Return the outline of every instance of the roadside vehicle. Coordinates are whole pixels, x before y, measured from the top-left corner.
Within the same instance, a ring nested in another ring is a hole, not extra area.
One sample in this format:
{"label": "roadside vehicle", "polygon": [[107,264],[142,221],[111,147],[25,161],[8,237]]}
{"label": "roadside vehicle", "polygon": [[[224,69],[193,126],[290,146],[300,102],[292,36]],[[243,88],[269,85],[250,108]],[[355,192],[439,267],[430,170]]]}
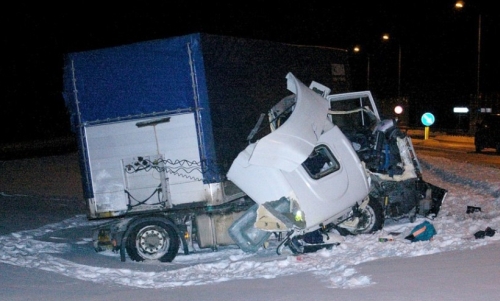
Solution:
{"label": "roadside vehicle", "polygon": [[475,146],[476,152],[480,152],[486,148],[491,148],[495,149],[497,153],[500,153],[500,114],[486,114],[478,124],[474,139]]}
{"label": "roadside vehicle", "polygon": [[[201,34],[193,34],[174,38],[68,54],[65,61],[64,78],[64,96],[77,137],[83,190],[88,207],[88,219],[105,221],[94,229],[93,240],[96,251],[111,249],[120,253],[122,262],[128,257],[135,261],[156,260],[167,262],[174,260],[180,249],[185,255],[200,249],[235,245],[247,252],[256,252],[272,237],[278,237],[277,254],[286,246],[298,254],[333,245],[326,238],[331,230],[344,235],[374,232],[382,228],[385,218],[394,218],[436,215],[447,192],[424,181],[410,138],[399,131],[395,120],[381,120],[375,101],[369,91],[349,92],[347,53],[341,49],[292,45]],[[308,87],[296,74],[311,83]]]}

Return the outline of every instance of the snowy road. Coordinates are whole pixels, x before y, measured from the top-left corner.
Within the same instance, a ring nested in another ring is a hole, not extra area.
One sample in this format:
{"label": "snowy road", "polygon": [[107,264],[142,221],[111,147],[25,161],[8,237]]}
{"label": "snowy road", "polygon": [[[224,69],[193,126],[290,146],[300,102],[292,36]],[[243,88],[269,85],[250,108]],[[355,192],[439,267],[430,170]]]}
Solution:
{"label": "snowy road", "polygon": [[[500,230],[500,169],[481,164],[475,164],[454,156],[449,158],[434,152],[429,155],[416,146],[417,151],[424,173],[424,179],[449,191],[438,217],[431,221],[438,232],[432,241],[410,243],[398,236],[393,242],[381,243],[377,239],[392,231],[404,233],[423,220],[387,222],[383,231],[370,235],[349,236],[336,248],[298,256],[286,252],[279,257],[272,248],[259,250],[256,254],[247,254],[236,248],[222,248],[218,251],[200,250],[190,255],[180,255],[171,263],[120,261],[119,255],[111,252],[94,253],[91,243],[91,227],[97,223],[86,220],[84,205],[81,200],[77,166],[73,156],[43,158],[2,163],[0,177],[0,257],[0,295],[3,300],[52,300],[103,300],[118,300],[143,298],[146,293],[149,300],[163,300],[167,289],[170,299],[220,300],[221,292],[230,299],[259,300],[272,296],[272,300],[289,300],[292,296],[330,301],[332,295],[357,300],[402,300],[439,300],[492,300],[500,294],[497,280],[500,276],[500,234],[476,240],[473,234],[488,227]],[[467,206],[481,207],[481,212],[466,214]],[[426,284],[425,291],[418,285],[412,286],[413,278]],[[440,281],[424,276],[428,273]],[[53,176],[40,176],[48,172]],[[476,289],[479,282],[482,289]]]}

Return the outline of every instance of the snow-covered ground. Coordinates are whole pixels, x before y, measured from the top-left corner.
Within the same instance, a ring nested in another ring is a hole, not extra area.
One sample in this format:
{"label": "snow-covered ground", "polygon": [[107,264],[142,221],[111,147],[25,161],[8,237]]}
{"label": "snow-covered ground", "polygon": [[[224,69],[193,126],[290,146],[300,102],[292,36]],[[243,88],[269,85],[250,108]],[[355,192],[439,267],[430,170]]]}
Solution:
{"label": "snow-covered ground", "polygon": [[[179,254],[172,263],[149,262],[121,264],[119,255],[112,252],[95,253],[91,245],[90,228],[100,222],[87,221],[85,214],[77,214],[59,222],[44,225],[35,229],[17,231],[0,236],[0,263],[43,270],[73,278],[102,284],[107,283],[142,288],[167,288],[206,285],[243,279],[276,278],[310,272],[317,278],[320,285],[334,289],[343,288],[357,288],[376,285],[371,276],[356,272],[359,264],[384,258],[411,257],[460,250],[473,249],[490,244],[498,244],[500,234],[475,240],[474,233],[489,227],[500,230],[500,169],[477,166],[436,157],[420,157],[425,180],[448,190],[448,194],[439,214],[435,219],[430,220],[437,232],[432,241],[410,243],[403,235],[425,220],[419,217],[413,224],[406,220],[388,221],[382,231],[373,234],[343,237],[340,245],[329,250],[325,249],[318,252],[295,256],[286,251],[281,255],[276,255],[273,241],[268,249],[260,249],[256,254],[248,254],[235,247],[221,248],[217,251],[199,250],[190,255]],[[9,201],[33,196],[2,192],[2,197]],[[393,241],[379,242],[379,238],[388,236],[390,232],[403,232],[395,237]],[[120,263],[113,268],[105,268],[96,264],[102,260]],[[481,212],[467,213],[467,206],[481,207]]]}

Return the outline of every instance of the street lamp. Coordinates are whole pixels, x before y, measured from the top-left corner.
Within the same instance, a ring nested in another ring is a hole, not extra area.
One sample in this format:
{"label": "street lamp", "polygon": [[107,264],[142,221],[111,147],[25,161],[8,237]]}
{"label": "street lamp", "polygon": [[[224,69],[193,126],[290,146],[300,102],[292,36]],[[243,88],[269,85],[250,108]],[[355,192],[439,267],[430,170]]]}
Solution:
{"label": "street lamp", "polygon": [[[397,94],[397,98],[396,100],[397,104],[396,108],[397,107],[403,108],[401,106],[402,104],[405,108],[405,110],[403,110],[399,113],[397,113],[401,118],[400,122],[408,122],[409,116],[409,102],[407,98],[403,97],[401,97],[401,85],[402,63],[402,51],[401,42],[399,39],[395,39],[398,44],[398,67]],[[382,36],[382,40],[383,42],[387,42],[391,40],[390,34],[385,32]],[[403,114],[401,113],[406,112]]]}
{"label": "street lamp", "polygon": [[[477,62],[476,93],[476,105],[478,106],[475,111],[476,111],[475,117],[477,118],[477,109],[479,109],[480,91],[480,74],[481,52],[481,27],[482,29],[481,20],[482,22],[481,14],[482,13],[478,12],[478,28],[477,49]],[[458,11],[459,10],[463,9],[465,5],[465,1],[458,1],[455,3],[455,7]]]}
{"label": "street lamp", "polygon": [[[398,89],[397,96],[398,100],[400,99],[401,89],[401,45],[402,44],[398,43]],[[390,35],[387,33],[386,33],[382,35],[382,40],[385,41],[389,41],[390,39]]]}

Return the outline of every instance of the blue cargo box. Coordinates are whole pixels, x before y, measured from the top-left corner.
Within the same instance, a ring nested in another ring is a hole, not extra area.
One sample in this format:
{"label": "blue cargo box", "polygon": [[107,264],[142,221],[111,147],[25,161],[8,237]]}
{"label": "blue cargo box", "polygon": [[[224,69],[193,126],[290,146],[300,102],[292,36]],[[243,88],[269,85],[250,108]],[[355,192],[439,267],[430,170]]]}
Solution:
{"label": "blue cargo box", "polygon": [[[93,198],[96,190],[89,155],[88,134],[91,127],[136,120],[138,126],[147,121],[160,122],[172,116],[184,113],[192,113],[196,130],[203,182],[207,184],[221,182],[235,157],[248,145],[247,137],[254,127],[261,113],[266,113],[274,104],[287,95],[285,76],[290,71],[305,83],[315,80],[331,87],[333,93],[350,91],[347,50],[325,47],[293,45],[273,42],[199,33],[108,48],[67,54],[65,58],[64,75],[64,98],[70,114],[72,127],[78,138],[84,193],[86,198]],[[269,129],[265,128],[255,138],[267,134]]]}

